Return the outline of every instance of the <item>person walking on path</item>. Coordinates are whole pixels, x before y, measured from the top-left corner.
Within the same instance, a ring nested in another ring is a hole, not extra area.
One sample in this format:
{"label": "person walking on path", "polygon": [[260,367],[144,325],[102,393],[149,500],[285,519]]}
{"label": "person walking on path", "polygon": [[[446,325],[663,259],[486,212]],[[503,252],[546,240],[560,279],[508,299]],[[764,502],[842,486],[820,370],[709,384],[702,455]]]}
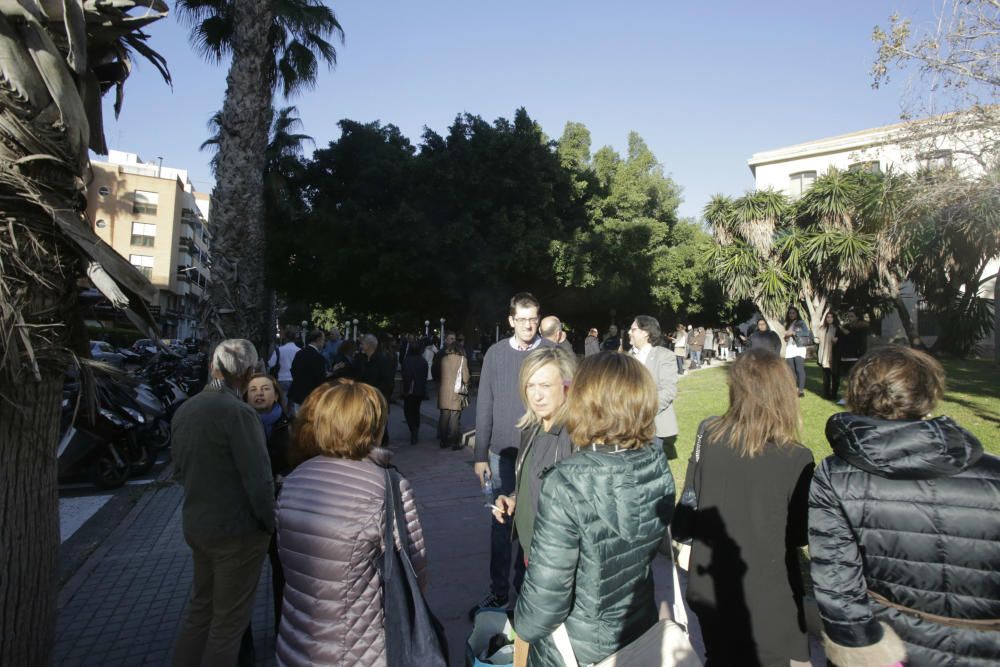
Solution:
{"label": "person walking on path", "polygon": [[598,353],[601,348],[601,343],[599,337],[599,333],[597,328],[591,328],[584,342],[584,356],[591,356]]}
{"label": "person walking on path", "polygon": [[[313,392],[300,411],[293,442],[295,460],[303,460],[286,479],[277,504],[278,543],[287,581],[276,647],[277,664],[283,667],[310,667],[314,665],[350,665],[354,667],[387,667],[380,570],[384,550],[392,545],[384,545],[386,468],[390,466],[390,452],[377,447],[388,420],[384,395],[369,385],[340,379]],[[422,529],[410,483],[402,477],[398,480],[407,536],[395,535],[398,544],[405,538],[420,589],[426,589],[426,553]]]}
{"label": "person walking on path", "polygon": [[806,323],[801,319],[797,307],[788,307],[784,324],[785,329],[784,340],[785,344],[784,355],[789,368],[796,380],[798,396],[803,398],[806,377],[805,368],[805,357],[807,348],[812,342],[812,335]]}
{"label": "person walking on path", "polygon": [[[471,376],[468,362],[463,349],[454,341],[450,346],[446,347],[440,363],[441,380],[438,389],[438,406],[440,411],[438,429],[438,440],[441,448],[449,447],[454,450],[461,450],[461,415],[468,402],[468,387]],[[466,394],[459,392],[464,386]]]}
{"label": "person walking on path", "polygon": [[295,357],[301,348],[296,343],[296,334],[289,328],[283,335],[283,344],[273,351],[268,361],[268,367],[276,378],[283,392],[287,398],[292,383],[292,364]]}
{"label": "person walking on path", "polygon": [[[494,504],[497,497],[510,494],[514,490],[516,461],[520,443],[520,434],[516,425],[526,409],[520,398],[519,373],[521,364],[530,352],[542,345],[552,345],[538,335],[540,303],[528,292],[515,294],[510,301],[508,321],[515,334],[490,347],[483,361],[476,407],[476,434],[474,471],[482,487],[492,486]],[[506,607],[509,597],[512,542],[510,528],[491,517],[490,592],[470,613],[484,607]],[[514,563],[514,588],[519,590],[524,571],[522,551],[519,547]]]}
{"label": "person walking on path", "polygon": [[658,621],[651,564],[665,535],[674,507],[674,483],[663,449],[652,445],[657,407],[657,389],[648,371],[631,355],[603,352],[581,361],[569,393],[567,429],[578,452],[556,464],[543,480],[524,586],[515,608],[514,625],[518,637],[531,644],[528,665],[563,665],[552,635],[563,623],[578,663],[596,664],[640,636]]}
{"label": "person walking on path", "polygon": [[859,359],[847,381],[846,400],[849,411],[831,416],[825,427],[833,452],[816,470],[809,496],[809,542],[814,593],[824,628],[824,647],[830,660],[838,665],[865,667],[903,662],[909,667],[948,665],[979,667],[997,664],[1000,648],[1000,513],[1000,458],[985,453],[978,439],[947,416],[930,416],[945,392],[945,373],[939,362],[925,353],[902,346],[887,346]]}
{"label": "person walking on path", "polygon": [[658,320],[647,315],[638,315],[628,331],[632,345],[632,353],[646,368],[651,374],[657,387],[657,412],[654,420],[655,434],[653,442],[663,448],[668,459],[677,459],[676,442],[678,435],[678,424],[673,404],[677,394],[677,377],[675,354],[668,349],[660,345],[662,335]]}
{"label": "person walking on path", "polygon": [[762,667],[788,667],[790,661],[809,661],[807,634],[802,615],[802,575],[799,568],[798,551],[807,541],[808,492],[814,466],[811,452],[798,443],[799,407],[795,397],[796,387],[781,358],[767,350],[751,349],[731,365],[729,376],[730,407],[722,417],[711,417],[700,424],[698,442],[688,464],[684,489],[694,488],[697,496],[697,509],[681,503],[674,517],[674,539],[692,539],[686,600],[699,619],[707,655],[707,665],[742,665]]}
{"label": "person walking on path", "polygon": [[817,340],[818,345],[817,356],[817,361],[822,370],[823,382],[823,398],[834,401],[838,400],[840,384],[839,357],[840,346],[838,345],[839,323],[835,314],[831,311],[826,313],[823,325],[819,328]]}
{"label": "person walking on path", "polygon": [[256,350],[248,340],[228,339],[216,346],[212,361],[212,381],[206,389],[183,403],[172,420],[172,453],[176,476],[185,490],[181,521],[185,539],[191,549],[194,569],[192,591],[185,620],[175,644],[173,664],[177,667],[204,667],[236,664],[241,638],[250,621],[258,579],[274,526],[274,485],[264,431],[255,410],[241,399],[258,361]]}
{"label": "person walking on path", "polygon": [[407,347],[407,356],[403,359],[401,374],[403,390],[403,400],[404,416],[410,432],[410,445],[416,445],[418,441],[420,418],[420,403],[427,399],[427,363],[422,354],[423,350],[420,344],[414,342]]}

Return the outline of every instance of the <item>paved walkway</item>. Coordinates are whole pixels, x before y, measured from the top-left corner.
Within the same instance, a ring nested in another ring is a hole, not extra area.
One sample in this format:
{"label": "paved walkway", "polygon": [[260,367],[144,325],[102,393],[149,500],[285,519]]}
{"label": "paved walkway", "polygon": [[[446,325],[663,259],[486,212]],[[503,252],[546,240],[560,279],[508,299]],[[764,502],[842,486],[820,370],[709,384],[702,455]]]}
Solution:
{"label": "paved walkway", "polygon": [[[108,667],[169,664],[173,644],[183,616],[192,576],[190,552],[182,537],[180,514],[182,495],[180,487],[167,481],[153,485],[126,517],[60,591],[55,664],[65,667],[83,666]],[[429,576],[428,600],[447,630],[451,666],[464,665],[464,643],[471,630],[467,610],[488,591],[489,521],[472,469],[472,450],[455,451],[439,449],[434,438],[437,412],[432,401],[421,406],[425,419],[418,446],[408,446],[408,433],[398,404],[391,407],[389,425],[395,465],[412,481],[428,550]],[[275,665],[269,565],[265,562],[257,595],[253,620],[258,666]],[[657,583],[669,588],[669,570],[661,557],[655,565]],[[474,404],[463,414],[463,428],[470,431],[474,424]]]}

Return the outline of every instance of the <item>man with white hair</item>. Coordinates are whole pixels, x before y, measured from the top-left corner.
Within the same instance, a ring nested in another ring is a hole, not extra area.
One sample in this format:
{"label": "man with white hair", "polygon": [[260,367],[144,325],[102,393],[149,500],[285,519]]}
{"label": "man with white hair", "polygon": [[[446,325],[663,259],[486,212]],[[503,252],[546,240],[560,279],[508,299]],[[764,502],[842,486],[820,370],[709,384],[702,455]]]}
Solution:
{"label": "man with white hair", "polygon": [[210,373],[212,380],[203,391],[182,404],[172,419],[172,452],[176,478],[184,486],[182,529],[193,556],[193,584],[186,617],[174,648],[174,666],[236,665],[241,638],[250,621],[259,574],[275,526],[273,478],[263,429],[254,409],[241,398],[259,359],[252,343],[243,339],[222,340],[213,353]]}

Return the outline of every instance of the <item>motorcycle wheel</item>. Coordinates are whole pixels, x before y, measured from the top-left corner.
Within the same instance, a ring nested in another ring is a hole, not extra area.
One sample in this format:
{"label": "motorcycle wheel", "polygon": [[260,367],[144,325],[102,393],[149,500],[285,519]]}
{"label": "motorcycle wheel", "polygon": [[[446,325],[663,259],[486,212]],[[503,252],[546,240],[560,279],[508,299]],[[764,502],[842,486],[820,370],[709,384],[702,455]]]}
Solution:
{"label": "motorcycle wheel", "polygon": [[159,451],[169,447],[171,435],[170,422],[162,419],[158,419],[155,428],[148,432],[145,439],[147,444],[155,450]]}
{"label": "motorcycle wheel", "polygon": [[104,452],[90,462],[87,468],[87,476],[94,485],[102,489],[116,489],[125,484],[131,473],[131,466],[127,463],[121,466],[110,452]]}
{"label": "motorcycle wheel", "polygon": [[157,458],[157,452],[153,447],[148,444],[135,443],[131,451],[131,456],[130,460],[131,468],[131,473],[139,475],[143,475],[149,472],[153,467]]}

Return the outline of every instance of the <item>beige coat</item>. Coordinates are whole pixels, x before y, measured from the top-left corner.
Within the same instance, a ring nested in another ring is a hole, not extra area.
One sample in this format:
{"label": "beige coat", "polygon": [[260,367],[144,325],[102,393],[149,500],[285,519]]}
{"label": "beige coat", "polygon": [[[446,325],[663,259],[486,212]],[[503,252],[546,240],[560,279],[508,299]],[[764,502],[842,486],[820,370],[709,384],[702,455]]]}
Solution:
{"label": "beige coat", "polygon": [[454,390],[455,380],[461,368],[462,382],[468,384],[470,380],[469,366],[465,356],[460,353],[448,352],[441,359],[441,378],[438,396],[439,409],[458,411],[462,410],[461,397]]}

